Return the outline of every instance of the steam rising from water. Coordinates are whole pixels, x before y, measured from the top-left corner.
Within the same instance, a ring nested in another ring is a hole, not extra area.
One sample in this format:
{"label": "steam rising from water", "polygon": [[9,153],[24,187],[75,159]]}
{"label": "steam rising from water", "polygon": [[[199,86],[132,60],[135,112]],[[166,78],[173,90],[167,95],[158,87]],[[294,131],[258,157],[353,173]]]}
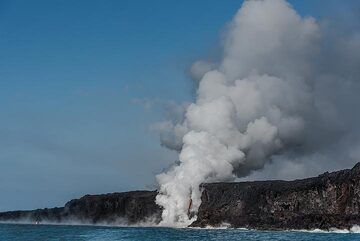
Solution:
{"label": "steam rising from water", "polygon": [[[248,175],[253,170],[261,169],[274,155],[286,157],[290,155],[305,156],[315,149],[321,149],[328,141],[318,141],[320,136],[330,141],[333,136],[340,137],[344,130],[344,125],[340,122],[337,114],[340,107],[333,103],[342,103],[347,101],[334,100],[322,91],[323,87],[333,89],[332,83],[352,82],[352,87],[347,90],[354,94],[357,89],[359,73],[347,71],[327,58],[329,41],[324,41],[324,31],[313,17],[300,17],[285,0],[254,0],[245,2],[232,21],[224,42],[222,59],[218,63],[196,62],[191,68],[192,76],[199,80],[196,101],[186,108],[183,120],[177,123],[165,122],[159,125],[163,145],[180,152],[179,159],[180,163],[167,172],[156,176],[160,187],[156,202],[164,208],[161,224],[172,226],[188,226],[197,216],[189,217],[189,213],[196,213],[201,203],[201,195],[200,184],[206,182],[228,181]],[[355,67],[360,58],[354,58],[340,48],[332,48],[337,62],[347,58]],[[358,34],[342,40],[360,47]],[[334,73],[333,64],[338,70]]]}

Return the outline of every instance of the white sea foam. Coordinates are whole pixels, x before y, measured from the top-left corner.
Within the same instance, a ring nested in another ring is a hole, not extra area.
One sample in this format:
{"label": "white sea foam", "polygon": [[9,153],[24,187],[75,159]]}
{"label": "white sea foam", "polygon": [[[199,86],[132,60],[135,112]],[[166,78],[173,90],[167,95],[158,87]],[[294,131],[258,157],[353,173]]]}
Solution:
{"label": "white sea foam", "polygon": [[[0,224],[5,224],[28,225],[43,225],[66,226],[78,226],[101,227],[126,227],[141,228],[154,227],[161,228],[165,227],[154,223],[145,221],[134,224],[116,223],[98,223],[94,224],[86,222],[79,222],[75,221],[63,222],[60,223],[56,222],[48,222],[44,221],[37,224],[27,220],[22,221],[7,221],[9,222],[0,221]],[[349,229],[345,229],[331,228],[329,230],[317,229],[305,230],[307,229],[298,229],[280,230],[276,230],[276,232],[293,232],[316,233],[323,233],[346,234],[360,234],[360,225],[355,225]],[[208,225],[205,227],[169,227],[167,228],[184,229],[188,229],[211,230],[234,230],[252,232],[257,232],[261,231],[266,232],[274,230],[261,230],[250,228],[241,227],[235,228],[228,223],[223,222],[221,225],[215,226]]]}
{"label": "white sea foam", "polygon": [[337,233],[341,234],[348,233],[360,233],[360,226],[356,225],[355,225],[349,229],[345,229],[331,228],[329,230],[317,229],[308,230],[304,229],[296,230],[291,230],[289,231],[301,232],[318,233]]}

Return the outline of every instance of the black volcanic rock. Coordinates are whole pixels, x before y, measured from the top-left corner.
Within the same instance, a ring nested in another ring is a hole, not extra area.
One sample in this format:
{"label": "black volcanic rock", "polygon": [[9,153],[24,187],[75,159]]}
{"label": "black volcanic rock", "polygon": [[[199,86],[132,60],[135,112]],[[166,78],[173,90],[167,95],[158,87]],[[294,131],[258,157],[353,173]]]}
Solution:
{"label": "black volcanic rock", "polygon": [[355,225],[360,225],[360,162],[353,169],[323,174],[317,177],[300,180],[290,181],[266,181],[231,183],[212,183],[203,185],[202,202],[198,212],[198,218],[191,226],[204,227],[208,225],[215,226],[219,226],[225,223],[233,227],[242,227],[262,229],[328,229],[333,228],[348,229]]}
{"label": "black volcanic rock", "polygon": [[0,221],[40,222],[59,223],[66,223],[73,222],[87,224],[118,224],[129,225],[141,222],[148,222],[159,223],[161,216],[161,208],[155,203],[156,191],[133,191],[131,192],[115,193],[100,195],[86,195],[78,199],[72,200],[65,204],[65,207],[59,208],[41,209],[30,211],[17,211],[0,213]]}
{"label": "black volcanic rock", "polygon": [[[360,225],[360,162],[353,169],[323,174],[317,177],[292,181],[267,181],[228,183],[215,183],[203,184],[202,202],[198,212],[198,219],[190,226],[199,227],[228,225],[232,227],[242,227],[262,229],[328,229],[333,228],[348,229],[355,225]],[[157,224],[161,217],[161,208],[155,204],[156,191],[135,191],[100,195],[87,195],[79,199],[71,200],[63,208],[42,209],[30,211],[17,211],[0,213],[0,221],[13,221],[46,222],[62,223],[74,221],[89,224],[135,224],[150,221]]]}

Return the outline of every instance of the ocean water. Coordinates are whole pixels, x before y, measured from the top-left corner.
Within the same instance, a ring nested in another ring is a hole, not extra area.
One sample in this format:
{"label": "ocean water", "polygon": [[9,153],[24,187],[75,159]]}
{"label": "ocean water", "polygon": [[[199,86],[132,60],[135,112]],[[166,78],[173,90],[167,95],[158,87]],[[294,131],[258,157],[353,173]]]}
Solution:
{"label": "ocean water", "polygon": [[289,240],[294,241],[337,241],[360,240],[360,233],[341,233],[341,231],[333,232],[324,232],[278,231],[262,231],[231,229],[186,229],[164,228],[151,227],[147,228],[139,227],[110,227],[88,226],[52,225],[6,224],[0,224],[0,240],[3,241],[79,241],[123,241],[121,240],[132,241],[138,240],[165,241],[187,240],[196,241],[213,241],[217,240],[236,241],[240,240],[243,241],[247,240],[262,241],[285,241]]}

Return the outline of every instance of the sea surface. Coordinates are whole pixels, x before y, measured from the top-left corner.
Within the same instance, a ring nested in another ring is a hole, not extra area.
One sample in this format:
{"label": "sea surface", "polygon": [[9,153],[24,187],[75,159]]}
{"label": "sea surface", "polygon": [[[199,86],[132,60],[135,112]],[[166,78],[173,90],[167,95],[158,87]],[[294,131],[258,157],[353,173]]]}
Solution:
{"label": "sea surface", "polygon": [[45,241],[49,240],[54,241],[85,241],[89,240],[94,241],[118,241],[127,240],[131,241],[136,240],[171,241],[182,240],[201,241],[222,240],[233,241],[237,240],[274,241],[283,241],[287,240],[296,241],[337,241],[360,240],[360,233],[340,233],[344,231],[328,232],[315,231],[313,232],[291,231],[263,231],[232,229],[192,229],[188,228],[184,229],[166,228],[151,227],[147,228],[141,227],[111,227],[64,225],[42,225],[20,224],[0,224],[0,241]]}

